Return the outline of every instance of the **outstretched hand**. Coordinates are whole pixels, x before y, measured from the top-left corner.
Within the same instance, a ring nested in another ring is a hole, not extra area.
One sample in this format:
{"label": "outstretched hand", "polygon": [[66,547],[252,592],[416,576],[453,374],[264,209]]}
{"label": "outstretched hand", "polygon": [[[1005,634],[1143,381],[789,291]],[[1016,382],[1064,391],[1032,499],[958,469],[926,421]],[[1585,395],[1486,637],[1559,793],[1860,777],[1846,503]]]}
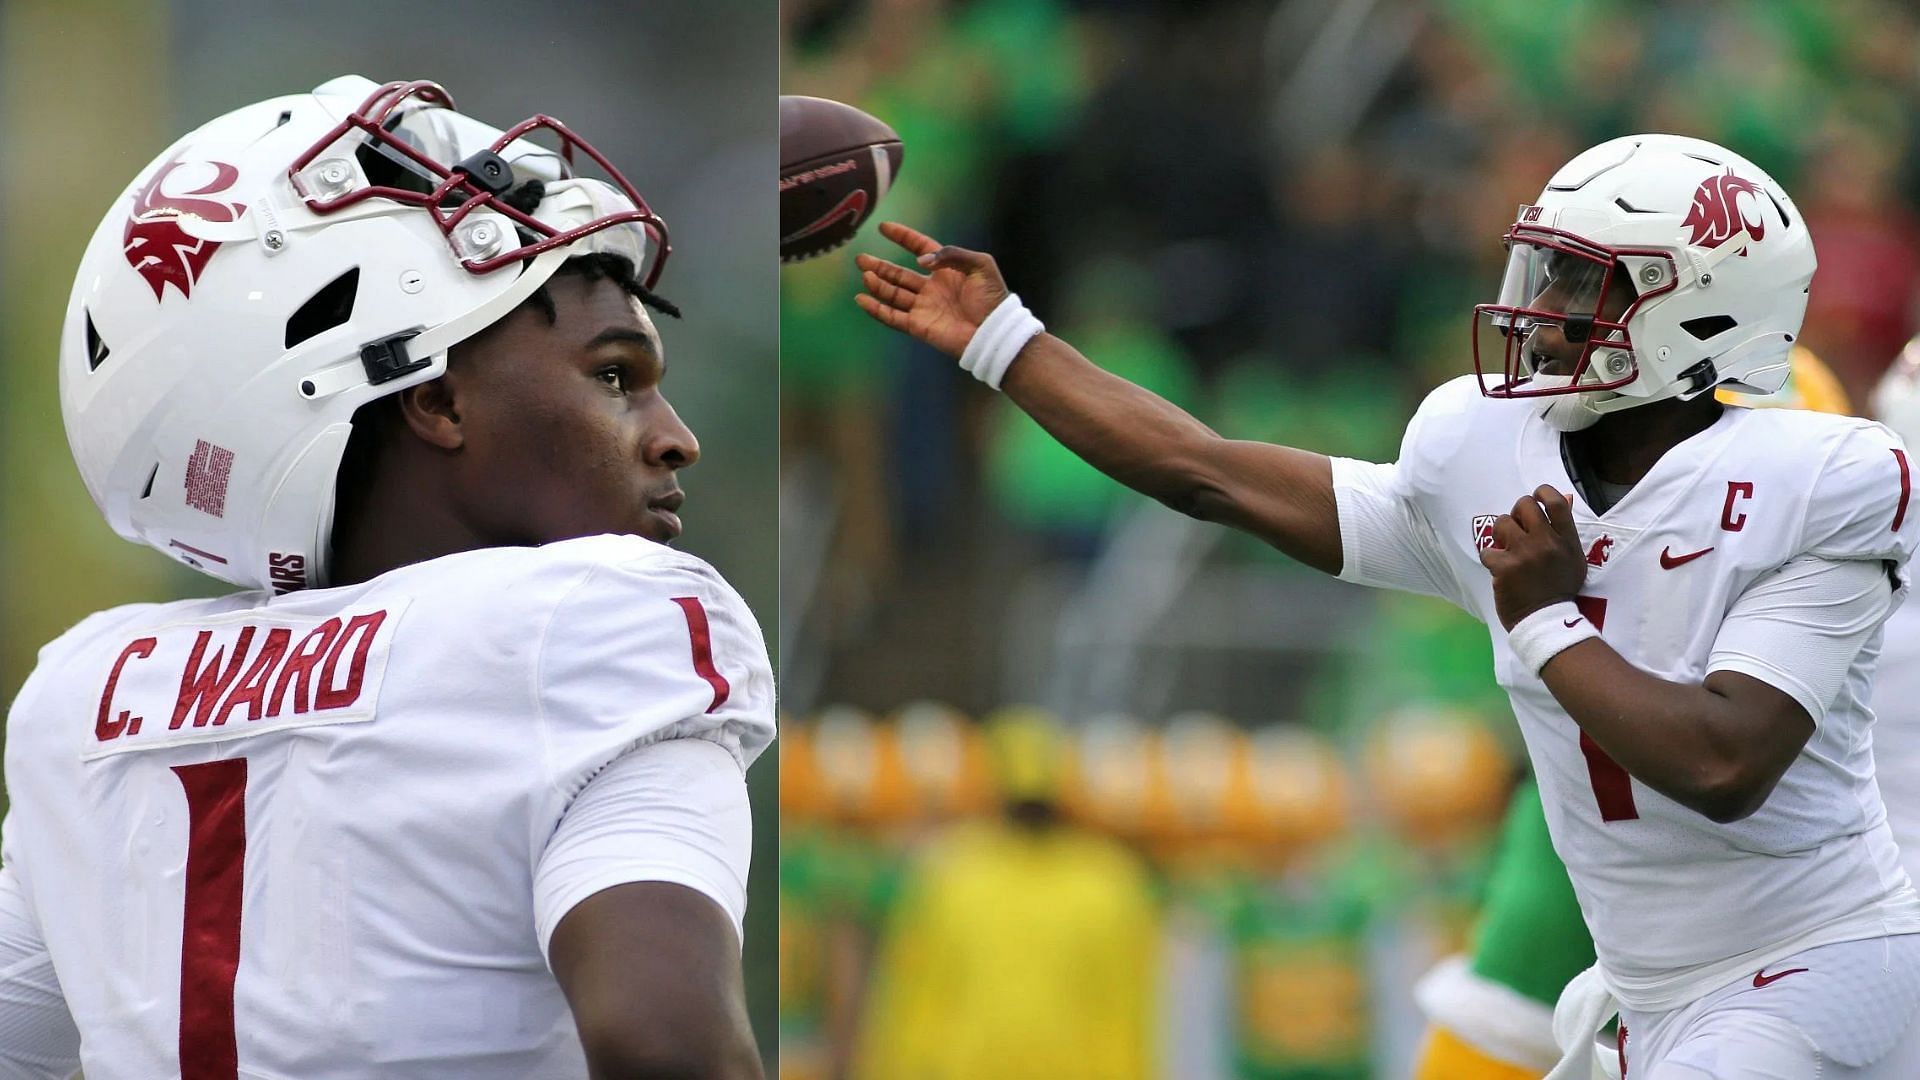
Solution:
{"label": "outstretched hand", "polygon": [[1573,600],[1584,584],[1587,566],[1568,497],[1547,484],[1518,499],[1511,513],[1499,516],[1492,528],[1493,546],[1480,551],[1480,559],[1491,575],[1496,612],[1507,630],[1532,612],[1553,603]]}
{"label": "outstretched hand", "polygon": [[866,292],[854,297],[860,308],[884,325],[918,339],[958,359],[981,324],[1009,292],[991,255],[946,245],[904,225],[887,221],[879,226],[881,234],[914,255],[926,274],[864,253],[855,256]]}

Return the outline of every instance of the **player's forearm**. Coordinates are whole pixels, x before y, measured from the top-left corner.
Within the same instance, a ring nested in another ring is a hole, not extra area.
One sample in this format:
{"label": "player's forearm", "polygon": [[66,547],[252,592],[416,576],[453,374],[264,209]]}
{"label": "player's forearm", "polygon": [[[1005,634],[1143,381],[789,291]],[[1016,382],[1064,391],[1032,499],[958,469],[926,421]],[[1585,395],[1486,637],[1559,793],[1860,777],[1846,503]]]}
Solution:
{"label": "player's forearm", "polygon": [[1189,516],[1249,531],[1291,556],[1327,573],[1339,573],[1342,560],[1330,462],[1324,455],[1279,446],[1225,439],[1175,404],[1098,367],[1062,339],[1043,333],[1029,341],[1000,384],[1009,397],[1063,445],[1110,477]]}
{"label": "player's forearm", "polygon": [[1601,639],[1591,638],[1565,649],[1547,662],[1540,675],[1559,703],[1599,749],[1641,783],[1715,821],[1725,823],[1745,818],[1759,808],[1784,771],[1764,749],[1734,703],[1707,685],[1672,682],[1635,667]]}
{"label": "player's forearm", "polygon": [[1103,370],[1063,340],[1047,333],[1035,336],[1019,354],[1001,384],[1007,395],[1066,447],[1122,484],[1183,510],[1199,483],[1192,461],[1200,455],[1200,447],[1221,437],[1184,410],[1147,390]]}

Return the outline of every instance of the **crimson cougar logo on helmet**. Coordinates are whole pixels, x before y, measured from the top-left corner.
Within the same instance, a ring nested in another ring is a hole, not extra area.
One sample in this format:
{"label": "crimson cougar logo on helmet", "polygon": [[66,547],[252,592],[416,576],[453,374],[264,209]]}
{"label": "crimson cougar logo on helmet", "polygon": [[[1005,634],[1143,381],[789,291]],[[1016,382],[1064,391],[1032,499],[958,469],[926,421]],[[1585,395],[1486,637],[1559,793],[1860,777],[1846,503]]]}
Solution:
{"label": "crimson cougar logo on helmet", "polygon": [[215,194],[233,188],[240,171],[231,164],[213,161],[192,164],[212,166],[216,174],[206,184],[178,196],[168,195],[163,188],[171,173],[189,163],[175,159],[162,166],[134,196],[134,209],[123,232],[124,253],[131,267],[146,280],[160,301],[165,286],[170,283],[186,298],[220,242],[191,237],[178,223],[181,218],[191,216],[214,222],[232,222],[245,212],[245,205],[191,197]]}
{"label": "crimson cougar logo on helmet", "polygon": [[[1691,230],[1689,245],[1717,248],[1741,232],[1748,233],[1754,242],[1764,237],[1764,221],[1759,217],[1757,205],[1763,194],[1755,183],[1735,175],[1730,166],[1724,174],[1708,178],[1695,191],[1689,213],[1683,224]],[[1738,201],[1741,195],[1751,195],[1756,205],[1756,215],[1749,220]]]}

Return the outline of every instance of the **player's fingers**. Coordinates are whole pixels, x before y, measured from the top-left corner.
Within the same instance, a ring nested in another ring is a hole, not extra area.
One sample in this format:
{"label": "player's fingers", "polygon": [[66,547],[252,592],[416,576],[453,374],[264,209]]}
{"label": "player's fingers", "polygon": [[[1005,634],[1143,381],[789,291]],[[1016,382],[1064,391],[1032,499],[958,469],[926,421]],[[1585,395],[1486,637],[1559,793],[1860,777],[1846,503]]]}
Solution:
{"label": "player's fingers", "polygon": [[1502,548],[1495,546],[1480,549],[1478,553],[1481,564],[1492,574],[1497,574],[1503,571],[1509,564],[1513,556]]}
{"label": "player's fingers", "polygon": [[1535,495],[1529,493],[1517,500],[1510,515],[1522,531],[1530,533],[1542,530],[1547,526],[1547,519]]}
{"label": "player's fingers", "polygon": [[939,242],[924,234],[905,225],[895,222],[884,222],[878,227],[882,235],[917,256],[933,253],[941,247]]}
{"label": "player's fingers", "polygon": [[906,312],[886,305],[873,297],[863,293],[855,295],[855,301],[858,306],[877,321],[891,329],[905,331],[907,318]]}
{"label": "player's fingers", "polygon": [[1570,502],[1566,495],[1551,485],[1543,485],[1536,489],[1533,495],[1543,509],[1546,519],[1555,531],[1564,535],[1577,536],[1577,529],[1574,522]]}
{"label": "player's fingers", "polygon": [[918,293],[927,280],[926,276],[911,269],[870,255],[861,254],[856,256],[856,265],[864,271],[870,272],[889,284],[911,293]]}
{"label": "player's fingers", "polygon": [[867,290],[869,295],[890,307],[904,311],[912,308],[916,298],[916,294],[884,281],[874,272],[868,271],[862,274],[863,285]]}
{"label": "player's fingers", "polygon": [[952,269],[968,274],[990,269],[994,266],[991,257],[985,253],[945,244],[933,252],[921,254],[917,260],[922,267],[929,270]]}
{"label": "player's fingers", "polygon": [[1493,523],[1492,534],[1495,545],[1502,549],[1512,548],[1525,536],[1524,531],[1513,515],[1502,515]]}

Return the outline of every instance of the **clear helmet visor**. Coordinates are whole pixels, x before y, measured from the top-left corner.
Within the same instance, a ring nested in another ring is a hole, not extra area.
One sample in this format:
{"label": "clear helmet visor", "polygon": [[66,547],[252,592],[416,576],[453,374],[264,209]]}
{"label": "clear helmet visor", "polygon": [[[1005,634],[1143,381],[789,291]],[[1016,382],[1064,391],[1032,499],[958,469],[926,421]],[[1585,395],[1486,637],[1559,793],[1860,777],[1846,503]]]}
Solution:
{"label": "clear helmet visor", "polygon": [[1636,294],[1615,252],[1560,227],[1522,222],[1511,227],[1506,235],[1507,257],[1496,301],[1475,307],[1474,335],[1475,363],[1483,391],[1498,398],[1613,390],[1632,381],[1638,374],[1626,325]]}
{"label": "clear helmet visor", "polygon": [[1611,259],[1566,243],[1516,237],[1510,241],[1507,262],[1491,318],[1495,327],[1524,334],[1531,333],[1544,322],[1563,325],[1573,321],[1576,337],[1581,323],[1590,325],[1599,314]]}

